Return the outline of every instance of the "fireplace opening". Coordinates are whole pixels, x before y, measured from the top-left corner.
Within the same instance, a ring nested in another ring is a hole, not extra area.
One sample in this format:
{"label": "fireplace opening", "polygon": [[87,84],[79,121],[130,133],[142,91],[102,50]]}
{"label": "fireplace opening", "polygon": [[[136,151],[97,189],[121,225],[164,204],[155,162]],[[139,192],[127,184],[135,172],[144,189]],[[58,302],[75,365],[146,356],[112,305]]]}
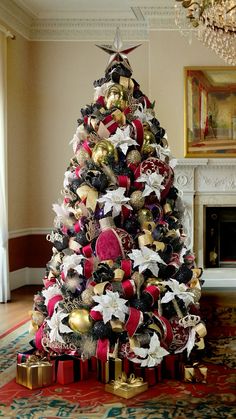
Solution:
{"label": "fireplace opening", "polygon": [[205,266],[208,268],[215,268],[220,267],[229,268],[236,267],[236,207],[221,207],[205,207],[205,220],[206,224],[205,233]]}

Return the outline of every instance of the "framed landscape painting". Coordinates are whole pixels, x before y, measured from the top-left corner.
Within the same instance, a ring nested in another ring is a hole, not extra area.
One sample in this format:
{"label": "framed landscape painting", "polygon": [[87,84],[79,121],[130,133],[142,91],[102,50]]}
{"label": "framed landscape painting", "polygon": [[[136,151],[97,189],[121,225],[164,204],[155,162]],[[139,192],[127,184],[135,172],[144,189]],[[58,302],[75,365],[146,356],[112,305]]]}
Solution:
{"label": "framed landscape painting", "polygon": [[236,67],[184,67],[185,89],[185,108],[184,112],[185,116],[185,157],[236,157]]}

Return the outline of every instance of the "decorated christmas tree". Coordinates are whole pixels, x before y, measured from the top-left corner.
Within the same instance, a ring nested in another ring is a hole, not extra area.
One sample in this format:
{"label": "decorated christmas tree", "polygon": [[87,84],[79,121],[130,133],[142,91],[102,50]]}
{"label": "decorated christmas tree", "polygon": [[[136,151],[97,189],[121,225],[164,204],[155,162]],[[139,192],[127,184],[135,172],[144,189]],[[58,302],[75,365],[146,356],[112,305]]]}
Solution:
{"label": "decorated christmas tree", "polygon": [[72,140],[74,154],[65,173],[63,189],[63,201],[52,205],[56,214],[53,231],[46,237],[53,243],[52,256],[46,267],[43,290],[35,296],[32,314],[32,323],[35,333],[33,343],[38,353],[58,355],[66,354],[83,359],[97,358],[101,362],[106,362],[111,357],[145,368],[151,368],[161,364],[166,357],[184,352],[188,356],[203,345],[205,326],[200,317],[199,304],[201,293],[201,269],[196,268],[194,256],[185,244],[183,203],[179,191],[174,185],[174,160],[171,156],[166,133],[160,124],[155,113],[154,105],[142,91],[138,83],[132,76],[132,70],[126,55],[136,47],[123,49],[118,30],[112,48],[100,47],[111,55],[104,77],[94,82],[95,93],[93,103],[82,108],[76,132]]}

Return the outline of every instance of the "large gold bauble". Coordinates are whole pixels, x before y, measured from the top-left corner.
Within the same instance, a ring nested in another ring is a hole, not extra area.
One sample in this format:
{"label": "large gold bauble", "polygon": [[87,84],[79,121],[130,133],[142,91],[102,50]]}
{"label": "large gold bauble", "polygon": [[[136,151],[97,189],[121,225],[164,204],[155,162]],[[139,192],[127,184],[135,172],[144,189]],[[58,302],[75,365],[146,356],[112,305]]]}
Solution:
{"label": "large gold bauble", "polygon": [[153,144],[157,141],[155,141],[155,137],[154,135],[148,128],[144,129],[143,142],[141,150],[142,155],[143,154],[150,154],[154,152],[155,150],[155,148],[151,145]]}
{"label": "large gold bauble", "polygon": [[117,108],[121,110],[124,110],[128,105],[128,95],[126,90],[122,85],[118,84],[112,84],[108,89],[106,93],[105,98],[106,108],[108,109]]}
{"label": "large gold bauble", "polygon": [[89,315],[89,311],[85,309],[78,309],[80,308],[72,310],[72,311],[69,315],[69,317],[68,322],[71,329],[75,332],[80,334],[84,334],[88,332],[91,328],[92,326],[92,322]]}
{"label": "large gold bauble", "polygon": [[133,208],[137,210],[141,209],[144,205],[145,201],[145,199],[142,195],[142,191],[137,190],[133,192],[132,193],[130,196],[130,203]]}
{"label": "large gold bauble", "polygon": [[109,157],[113,157],[116,162],[118,161],[118,156],[117,151],[114,146],[111,142],[105,139],[103,139],[96,143],[93,149],[92,154],[92,158],[95,163],[99,165],[106,164],[108,164],[108,161]]}

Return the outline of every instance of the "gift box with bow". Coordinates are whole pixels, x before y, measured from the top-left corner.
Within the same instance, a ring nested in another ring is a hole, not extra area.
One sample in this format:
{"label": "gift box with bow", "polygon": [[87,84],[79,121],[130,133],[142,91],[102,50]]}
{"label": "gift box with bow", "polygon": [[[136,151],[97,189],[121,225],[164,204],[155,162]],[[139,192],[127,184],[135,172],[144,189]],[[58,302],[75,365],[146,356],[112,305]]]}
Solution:
{"label": "gift box with bow", "polygon": [[134,374],[131,374],[128,378],[124,371],[121,376],[121,377],[116,380],[111,381],[110,383],[105,385],[105,391],[106,391],[115,395],[121,397],[128,399],[134,397],[139,394],[147,390],[148,388],[148,383],[143,381],[143,378],[139,377],[136,378]]}
{"label": "gift box with bow", "polygon": [[46,360],[38,358],[38,357],[33,355],[27,359],[25,363],[17,364],[16,382],[30,389],[34,389],[43,387],[51,385],[53,382],[53,367],[51,363]]}
{"label": "gift box with bow", "polygon": [[207,381],[207,367],[203,365],[196,362],[191,365],[185,365],[184,368],[184,380],[185,382],[198,383],[206,383]]}

